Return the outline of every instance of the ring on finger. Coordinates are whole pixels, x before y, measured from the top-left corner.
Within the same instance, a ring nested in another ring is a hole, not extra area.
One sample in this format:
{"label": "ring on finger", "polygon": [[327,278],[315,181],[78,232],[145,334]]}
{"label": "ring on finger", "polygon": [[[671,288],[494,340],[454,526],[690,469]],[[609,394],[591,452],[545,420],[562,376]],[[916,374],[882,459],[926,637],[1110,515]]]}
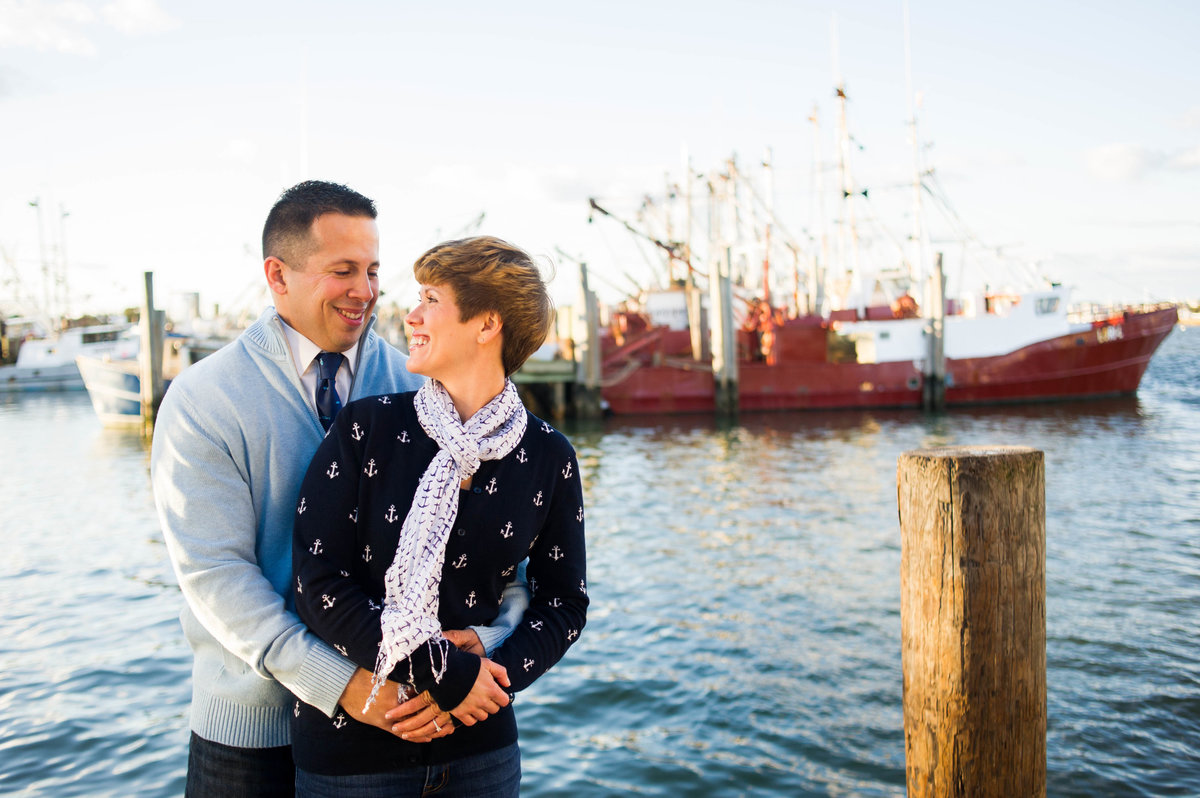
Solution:
{"label": "ring on finger", "polygon": [[438,723],[436,716],[432,717],[432,721],[435,727],[436,731],[440,733],[442,729],[440,725]]}

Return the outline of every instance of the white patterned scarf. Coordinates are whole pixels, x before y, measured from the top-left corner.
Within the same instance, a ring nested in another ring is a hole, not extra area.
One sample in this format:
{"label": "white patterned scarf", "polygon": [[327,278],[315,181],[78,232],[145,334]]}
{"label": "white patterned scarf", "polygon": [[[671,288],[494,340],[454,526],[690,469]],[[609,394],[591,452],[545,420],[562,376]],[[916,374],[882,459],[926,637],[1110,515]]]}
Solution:
{"label": "white patterned scarf", "polygon": [[421,478],[414,499],[403,523],[394,559],[385,575],[386,594],[381,618],[382,642],[374,671],[373,686],[367,708],[396,665],[429,639],[441,649],[441,663],[434,662],[431,650],[431,668],[438,683],[445,672],[449,644],[442,635],[439,619],[439,591],[447,539],[457,517],[460,482],[474,475],[483,460],[500,460],[514,449],[526,431],[527,415],[513,383],[506,379],[504,389],[465,423],[461,422],[448,392],[439,381],[429,380],[417,391],[413,402],[421,427],[441,447]]}

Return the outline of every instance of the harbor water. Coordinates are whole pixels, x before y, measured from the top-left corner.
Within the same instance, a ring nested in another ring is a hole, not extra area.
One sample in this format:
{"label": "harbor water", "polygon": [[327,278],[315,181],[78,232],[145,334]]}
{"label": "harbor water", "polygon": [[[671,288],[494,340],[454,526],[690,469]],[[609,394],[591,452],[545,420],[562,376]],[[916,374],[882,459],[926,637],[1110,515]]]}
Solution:
{"label": "harbor water", "polygon": [[[895,481],[897,456],[908,449],[951,444],[1025,444],[1045,451],[1047,530],[1048,793],[1052,796],[1200,796],[1200,329],[1175,330],[1156,356],[1136,398],[955,411],[937,416],[905,411],[753,414],[723,424],[706,417],[614,419],[589,425],[563,425],[578,450],[588,504],[590,618],[579,644],[533,688],[517,697],[526,796],[901,796],[905,791],[900,642],[899,539]],[[181,796],[186,756],[190,655],[178,627],[180,595],[169,568],[150,493],[147,446],[134,434],[101,429],[84,393],[0,397],[0,437],[6,457],[0,475],[0,794],[51,796]]]}

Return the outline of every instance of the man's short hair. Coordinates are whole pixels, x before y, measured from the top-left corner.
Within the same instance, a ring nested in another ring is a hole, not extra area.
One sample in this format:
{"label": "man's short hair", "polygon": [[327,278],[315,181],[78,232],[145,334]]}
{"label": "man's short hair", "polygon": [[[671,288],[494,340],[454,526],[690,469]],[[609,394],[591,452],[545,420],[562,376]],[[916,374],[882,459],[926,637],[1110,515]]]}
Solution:
{"label": "man's short hair", "polygon": [[377,218],[377,210],[372,200],[343,185],[326,181],[309,180],[300,183],[284,191],[269,212],[262,234],[263,258],[275,257],[297,269],[312,248],[311,229],[314,221],[321,215],[335,213],[356,217]]}

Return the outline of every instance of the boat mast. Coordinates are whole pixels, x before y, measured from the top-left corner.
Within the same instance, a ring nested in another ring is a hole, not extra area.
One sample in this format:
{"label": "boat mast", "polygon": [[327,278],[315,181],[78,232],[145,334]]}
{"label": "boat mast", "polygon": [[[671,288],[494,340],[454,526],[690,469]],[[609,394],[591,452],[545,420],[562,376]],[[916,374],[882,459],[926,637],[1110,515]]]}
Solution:
{"label": "boat mast", "polygon": [[[905,0],[904,7],[904,31],[906,90],[908,106],[909,128],[913,159],[913,179],[912,183],[913,199],[913,228],[908,273],[910,284],[928,292],[926,268],[926,244],[927,236],[923,226],[922,203],[922,173],[916,111],[917,104],[912,82],[911,45],[909,3]],[[922,310],[927,313],[931,310],[928,306],[929,296],[922,296]]]}
{"label": "boat mast", "polygon": [[813,191],[817,216],[815,229],[819,231],[820,239],[820,259],[819,264],[815,253],[809,275],[810,284],[809,291],[810,304],[809,312],[818,315],[823,315],[826,310],[826,272],[830,257],[830,247],[825,200],[824,177],[824,166],[821,159],[820,130],[817,105],[814,103],[812,115],[808,118],[813,126]]}
{"label": "boat mast", "polygon": [[763,163],[766,177],[767,191],[767,217],[765,225],[763,267],[762,300],[769,308],[771,304],[770,274],[771,234],[775,211],[775,202],[774,179],[772,165],[772,148],[767,148]]}
{"label": "boat mast", "polygon": [[845,85],[840,72],[836,19],[834,14],[832,21],[834,71],[839,112],[839,135],[838,164],[842,194],[843,212],[839,221],[839,253],[841,277],[846,278],[839,300],[843,307],[850,305],[850,298],[858,296],[860,278],[858,258],[858,241],[854,209],[855,190],[849,167],[850,137],[848,131]]}

